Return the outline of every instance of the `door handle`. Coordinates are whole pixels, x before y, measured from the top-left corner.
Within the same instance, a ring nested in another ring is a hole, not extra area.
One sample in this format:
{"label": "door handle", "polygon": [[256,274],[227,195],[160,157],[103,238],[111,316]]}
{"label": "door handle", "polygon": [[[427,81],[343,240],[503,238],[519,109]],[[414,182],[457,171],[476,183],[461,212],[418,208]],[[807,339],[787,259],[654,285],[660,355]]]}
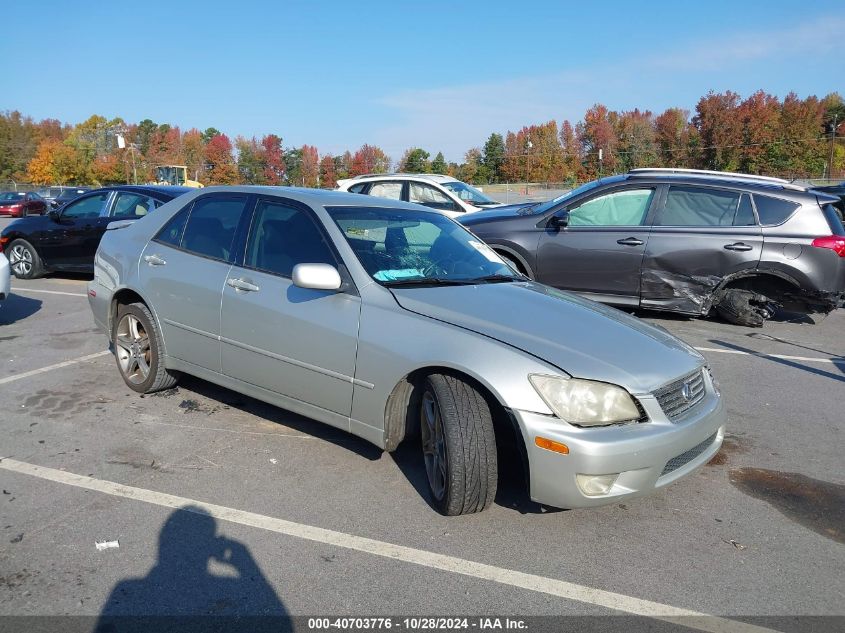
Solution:
{"label": "door handle", "polygon": [[146,255],[143,259],[148,265],[153,266],[160,266],[166,264],[166,260],[163,259],[156,255]]}
{"label": "door handle", "polygon": [[748,251],[752,250],[753,246],[740,242],[729,244],[724,246],[724,249],[728,250],[737,251]]}
{"label": "door handle", "polygon": [[226,283],[237,290],[242,291],[252,292],[259,291],[260,287],[242,279],[236,278],[229,278]]}
{"label": "door handle", "polygon": [[644,244],[644,241],[638,239],[634,237],[630,237],[618,240],[617,239],[617,243],[621,245],[632,246],[639,246]]}

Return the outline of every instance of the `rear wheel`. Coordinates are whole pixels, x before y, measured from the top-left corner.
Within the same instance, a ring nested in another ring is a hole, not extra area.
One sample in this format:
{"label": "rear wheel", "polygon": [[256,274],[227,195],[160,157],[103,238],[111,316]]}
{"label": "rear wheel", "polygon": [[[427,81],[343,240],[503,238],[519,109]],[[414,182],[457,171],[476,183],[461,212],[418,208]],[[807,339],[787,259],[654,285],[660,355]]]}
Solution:
{"label": "rear wheel", "polygon": [[171,388],[178,382],[178,374],[167,370],[163,363],[161,338],[153,317],[146,305],[140,303],[119,306],[113,333],[114,352],[118,367],[125,383],[133,390],[140,393],[149,393]]}
{"label": "rear wheel", "polygon": [[497,458],[495,437],[490,409],[486,400],[475,387],[459,377],[443,374],[433,374],[426,379],[421,399],[420,422],[423,455],[428,482],[434,505],[441,513],[451,516],[479,512],[490,506],[496,494],[497,480]]}
{"label": "rear wheel", "polygon": [[10,244],[9,251],[9,261],[11,269],[17,278],[22,279],[31,279],[39,277],[43,274],[43,267],[39,255],[33,246],[25,240],[21,239],[17,239]]}

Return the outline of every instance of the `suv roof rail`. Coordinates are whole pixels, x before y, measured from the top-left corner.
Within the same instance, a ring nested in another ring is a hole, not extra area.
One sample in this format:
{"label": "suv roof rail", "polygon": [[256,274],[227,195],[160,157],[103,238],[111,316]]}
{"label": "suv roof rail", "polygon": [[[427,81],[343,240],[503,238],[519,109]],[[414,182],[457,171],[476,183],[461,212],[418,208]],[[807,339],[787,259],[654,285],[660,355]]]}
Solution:
{"label": "suv roof rail", "polygon": [[635,176],[658,175],[674,174],[691,176],[696,177],[713,177],[734,180],[753,182],[768,185],[777,185],[785,189],[791,189],[803,191],[807,188],[795,184],[785,179],[744,173],[707,170],[676,168],[636,168],[629,170],[628,174]]}
{"label": "suv roof rail", "polygon": [[436,177],[449,178],[450,176],[442,174],[426,173],[398,172],[392,172],[388,173],[375,173],[361,174],[353,177],[353,179],[365,178],[366,177],[391,177],[396,176],[427,177]]}

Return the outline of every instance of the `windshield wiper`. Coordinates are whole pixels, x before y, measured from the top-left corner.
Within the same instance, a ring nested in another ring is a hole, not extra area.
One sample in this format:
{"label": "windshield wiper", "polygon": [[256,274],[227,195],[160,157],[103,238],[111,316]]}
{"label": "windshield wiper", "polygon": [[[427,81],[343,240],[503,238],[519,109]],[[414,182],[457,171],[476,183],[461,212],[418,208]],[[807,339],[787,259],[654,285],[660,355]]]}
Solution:
{"label": "windshield wiper", "polygon": [[430,285],[465,285],[468,280],[435,278],[415,278],[409,279],[393,280],[382,282],[382,286],[389,287],[421,286]]}
{"label": "windshield wiper", "polygon": [[499,283],[519,281],[524,281],[523,277],[512,275],[492,274],[467,280],[468,283]]}

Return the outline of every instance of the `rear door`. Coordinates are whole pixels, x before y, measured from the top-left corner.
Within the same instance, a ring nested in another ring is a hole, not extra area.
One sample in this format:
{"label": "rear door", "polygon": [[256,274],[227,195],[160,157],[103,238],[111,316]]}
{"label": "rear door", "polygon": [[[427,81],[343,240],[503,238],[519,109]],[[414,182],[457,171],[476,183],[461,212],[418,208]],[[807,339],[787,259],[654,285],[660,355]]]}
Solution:
{"label": "rear door", "polygon": [[276,198],[258,200],[251,225],[244,259],[231,267],[224,287],[221,314],[222,373],[267,390],[338,414],[338,425],[347,430],[351,406],[361,300],[355,290],[340,292],[298,288],[291,281],[293,266],[302,263],[327,263],[339,268],[339,261],[324,231],[310,209],[300,203]]}
{"label": "rear door", "polygon": [[642,306],[695,314],[701,314],[710,293],[726,275],[756,268],[760,259],[763,243],[761,229],[756,219],[750,194],[714,186],[669,185],[665,200],[655,215],[642,268]]}
{"label": "rear door", "polygon": [[214,372],[220,373],[220,308],[222,292],[240,239],[241,223],[250,199],[246,194],[213,193],[200,197],[173,217],[145,247],[139,265],[139,276],[159,319],[168,355]]}
{"label": "rear door", "polygon": [[639,298],[640,269],[649,235],[646,219],[657,197],[658,186],[640,185],[603,190],[570,206],[556,211],[558,218],[568,213],[568,226],[556,227],[552,224],[544,225],[538,247],[536,279],[542,283],[577,292],[591,298],[611,303],[637,305]]}

